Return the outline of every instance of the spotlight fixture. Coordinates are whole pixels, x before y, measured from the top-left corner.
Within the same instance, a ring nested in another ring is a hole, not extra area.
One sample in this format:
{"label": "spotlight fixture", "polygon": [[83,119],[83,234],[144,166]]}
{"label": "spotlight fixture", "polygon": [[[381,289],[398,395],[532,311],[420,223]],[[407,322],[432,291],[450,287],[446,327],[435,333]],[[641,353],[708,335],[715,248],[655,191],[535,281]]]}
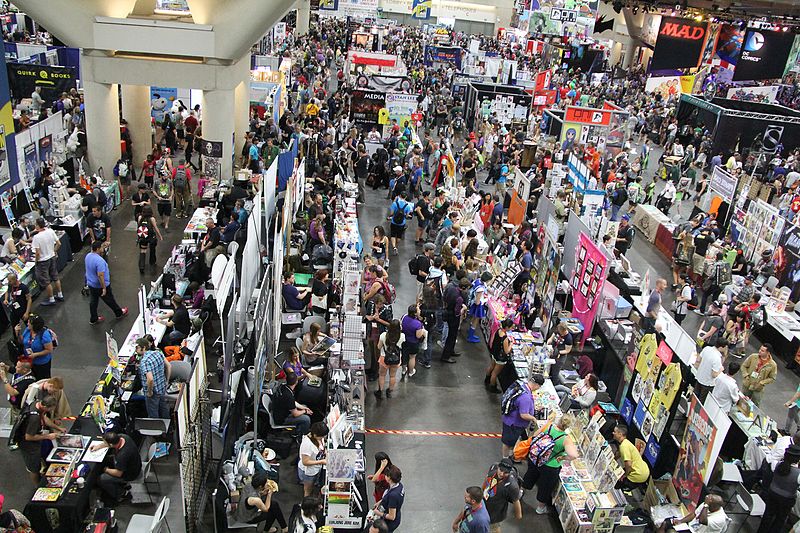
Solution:
{"label": "spotlight fixture", "polygon": [[637,16],[639,8],[638,5],[634,5],[632,9],[632,14]]}

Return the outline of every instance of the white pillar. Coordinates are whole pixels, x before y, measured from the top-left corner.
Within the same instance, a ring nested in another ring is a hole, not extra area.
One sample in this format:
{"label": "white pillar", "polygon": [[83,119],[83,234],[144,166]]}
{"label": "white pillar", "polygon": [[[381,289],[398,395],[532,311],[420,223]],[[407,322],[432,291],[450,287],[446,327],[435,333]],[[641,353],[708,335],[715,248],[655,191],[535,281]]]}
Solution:
{"label": "white pillar", "polygon": [[232,157],[234,153],[233,143],[234,133],[236,129],[236,121],[235,90],[211,90],[203,92],[203,101],[201,105],[203,115],[202,126],[202,136],[204,140],[222,142],[222,158],[220,162],[221,178],[225,179],[233,177]]}
{"label": "white pillar", "polygon": [[308,33],[310,22],[310,0],[300,0],[294,5],[297,11],[296,20],[296,35],[302,35]]}
{"label": "white pillar", "polygon": [[152,149],[150,105],[150,90],[148,86],[126,85],[121,85],[122,101],[122,116],[128,123],[128,127],[133,143],[133,162],[138,169]]}
{"label": "white pillar", "polygon": [[98,83],[94,81],[92,64],[93,58],[81,53],[81,77],[84,90],[86,131],[88,147],[87,153],[90,169],[95,172],[101,166],[107,179],[113,177],[113,169],[121,154],[119,115],[118,84]]}
{"label": "white pillar", "polygon": [[249,129],[249,91],[250,87],[249,78],[238,85],[234,90],[234,107],[235,111],[234,118],[235,142],[234,148],[234,154],[240,154],[243,146],[246,134]]}

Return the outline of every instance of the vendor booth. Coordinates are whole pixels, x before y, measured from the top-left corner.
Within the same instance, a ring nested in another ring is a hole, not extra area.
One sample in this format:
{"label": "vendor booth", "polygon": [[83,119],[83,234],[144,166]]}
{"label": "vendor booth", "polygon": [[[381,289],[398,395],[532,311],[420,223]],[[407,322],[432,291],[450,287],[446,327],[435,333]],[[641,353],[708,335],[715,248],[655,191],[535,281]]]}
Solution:
{"label": "vendor booth", "polygon": [[689,94],[681,94],[676,116],[680,126],[690,126],[689,131],[698,126],[711,132],[711,154],[722,154],[727,157],[737,150],[742,152],[761,151],[774,152],[780,143],[783,147],[783,154],[792,151],[800,145],[800,112],[778,105],[738,100],[718,98],[708,101]]}
{"label": "vendor booth", "polygon": [[520,126],[523,131],[527,129],[529,115],[533,97],[522,88],[516,86],[469,82],[466,89],[465,110],[465,118],[468,130],[474,130],[476,126],[476,118],[481,117],[487,119],[494,113],[500,124],[508,128],[514,125]]}

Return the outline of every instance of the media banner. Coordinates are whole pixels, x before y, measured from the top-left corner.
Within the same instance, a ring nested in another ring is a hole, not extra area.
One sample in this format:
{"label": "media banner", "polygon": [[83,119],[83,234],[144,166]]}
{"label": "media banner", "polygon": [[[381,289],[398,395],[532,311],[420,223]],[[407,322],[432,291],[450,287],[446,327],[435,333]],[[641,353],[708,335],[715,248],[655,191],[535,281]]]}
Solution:
{"label": "media banner", "polygon": [[693,393],[687,415],[687,423],[681,447],[685,452],[684,456],[679,459],[673,477],[673,483],[680,500],[691,513],[697,507],[704,484],[710,477],[716,458],[713,453],[714,443],[717,433],[717,428],[697,397]]}
{"label": "media banner", "polygon": [[412,11],[411,15],[413,19],[424,20],[428,20],[431,14],[432,0],[413,0]]}
{"label": "media banner", "polygon": [[319,0],[319,10],[330,11],[337,11],[339,6],[338,5],[338,0]]}
{"label": "media banner", "polygon": [[720,28],[712,61],[717,59],[722,67],[735,66],[739,60],[743,39],[743,33],[738,24],[722,24]]}
{"label": "media banner", "polygon": [[37,87],[42,87],[41,95],[48,108],[63,92],[67,92],[76,87],[77,69],[73,67],[63,67],[44,65],[29,65],[18,63],[7,63],[8,83],[15,98],[29,98]]}
{"label": "media banner", "polygon": [[459,47],[448,47],[428,45],[424,50],[424,61],[427,66],[431,66],[436,62],[454,64],[460,71],[462,60],[462,49]]}
{"label": "media banner", "polygon": [[398,93],[391,92],[385,94],[385,105],[388,111],[389,120],[396,119],[401,128],[407,120],[410,124],[412,120],[412,114],[417,111],[418,103],[418,96],[414,94]]}
{"label": "media banner", "polygon": [[176,99],[177,101],[178,92],[177,88],[157,87],[150,86],[151,112],[151,116],[158,125],[162,122],[166,113],[170,112]]}
{"label": "media banner", "polygon": [[727,98],[733,100],[770,104],[777,103],[777,96],[780,86],[775,85],[773,86],[764,86],[746,87],[730,88],[727,94]]}
{"label": "media banner", "polygon": [[663,17],[659,29],[658,36],[649,69],[651,71],[668,70],[699,67],[708,34],[708,23],[683,18],[671,17]]}
{"label": "media banner", "polygon": [[582,233],[580,233],[576,254],[577,260],[572,278],[573,311],[572,315],[580,321],[586,331],[592,331],[597,311],[600,306],[601,296],[606,277],[607,259],[605,255],[589,237]]}
{"label": "media banner", "polygon": [[383,125],[388,123],[388,113],[386,109],[386,94],[381,92],[357,89],[352,91],[351,95],[350,118],[353,122],[370,126],[374,126]]}
{"label": "media banner", "polygon": [[743,47],[733,75],[733,81],[774,79],[782,77],[786,65],[796,36],[790,32],[761,30],[749,28],[745,34]]}

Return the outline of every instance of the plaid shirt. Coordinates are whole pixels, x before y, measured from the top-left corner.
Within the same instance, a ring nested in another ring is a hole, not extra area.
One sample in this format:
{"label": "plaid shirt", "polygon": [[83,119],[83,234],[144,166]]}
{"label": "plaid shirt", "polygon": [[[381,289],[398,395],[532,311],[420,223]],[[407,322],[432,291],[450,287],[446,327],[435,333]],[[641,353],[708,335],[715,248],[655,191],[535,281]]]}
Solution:
{"label": "plaid shirt", "polygon": [[146,393],[147,373],[151,372],[153,376],[154,386],[154,394],[161,395],[166,394],[167,385],[165,373],[165,361],[164,356],[158,349],[145,352],[139,365],[139,374]]}

